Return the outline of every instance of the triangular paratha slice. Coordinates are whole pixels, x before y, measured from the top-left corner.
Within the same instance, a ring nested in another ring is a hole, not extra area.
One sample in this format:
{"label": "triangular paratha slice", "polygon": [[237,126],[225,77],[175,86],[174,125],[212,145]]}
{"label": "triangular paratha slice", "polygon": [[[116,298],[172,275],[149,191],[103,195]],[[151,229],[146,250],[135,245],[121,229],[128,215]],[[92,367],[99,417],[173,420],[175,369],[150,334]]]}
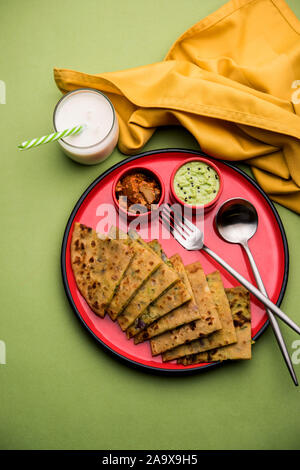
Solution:
{"label": "triangular paratha slice", "polygon": [[252,342],[251,335],[251,321],[250,298],[249,293],[243,286],[238,286],[233,288],[225,289],[225,291],[229,301],[237,338],[237,342],[233,344],[216,349],[179,359],[178,363],[186,365],[198,363],[230,360],[247,359],[251,359],[251,346]]}
{"label": "triangular paratha slice", "polygon": [[206,337],[200,338],[190,343],[179,346],[171,350],[167,351],[162,355],[163,361],[167,361],[217,348],[236,342],[237,339],[230,308],[228,299],[225,292],[220,273],[217,271],[207,275],[207,281],[215,304],[217,308],[220,321],[221,321],[222,329],[214,332]]}
{"label": "triangular paratha slice", "polygon": [[204,272],[200,263],[196,262],[185,267],[198,311],[198,318],[192,318],[193,312],[191,312],[190,319],[186,311],[182,316],[182,312],[172,312],[159,320],[165,327],[176,325],[183,325],[178,327],[151,339],[150,343],[152,354],[157,355],[174,348],[182,344],[187,343],[203,336],[206,336],[214,331],[221,329],[221,323],[219,319],[218,313],[209,288],[207,282]]}
{"label": "triangular paratha slice", "polygon": [[97,233],[91,228],[75,222],[72,236],[71,247],[71,262],[74,275],[78,288],[92,310],[99,316],[104,317],[106,308],[110,302],[133,256],[133,251],[129,244],[123,240],[114,240],[104,237],[99,238]]}
{"label": "triangular paratha slice", "polygon": [[147,331],[144,336],[144,330],[158,319],[191,300],[191,295],[182,280],[180,279],[169,289],[149,306],[141,316],[137,318],[133,325],[127,330],[127,336],[130,338],[134,336],[134,340],[135,344],[145,341],[148,337]]}
{"label": "triangular paratha slice", "polygon": [[155,254],[152,250],[143,244],[135,240],[131,240],[131,245],[134,251],[134,256],[125,273],[114,296],[107,309],[107,311],[112,319],[114,320],[122,313],[143,283],[155,272],[162,263],[161,258]]}
{"label": "triangular paratha slice", "polygon": [[183,282],[181,273],[177,271],[162,249],[162,248],[158,240],[154,240],[148,243],[148,244],[162,259],[165,263],[177,272],[178,279],[172,287],[170,287],[154,301],[150,304],[143,314],[138,317],[134,322],[126,331],[128,339],[136,336],[134,342],[137,344],[144,341],[143,335],[142,333],[144,329],[156,320],[166,314],[190,300],[191,296]]}
{"label": "triangular paratha slice", "polygon": [[[165,262],[163,262],[158,268],[142,285],[127,306],[121,315],[119,315],[117,319],[120,326],[123,331],[130,327],[137,318],[142,314],[151,303],[164,293],[167,289],[175,284],[179,279],[178,275],[174,269]],[[152,244],[160,256],[161,258],[161,250],[159,250],[159,243],[157,242]]]}
{"label": "triangular paratha slice", "polygon": [[169,258],[175,269],[177,271],[186,290],[189,294],[191,300],[178,308],[174,309],[154,322],[143,332],[136,337],[135,338],[135,344],[154,337],[183,324],[188,323],[193,320],[200,318],[200,313],[197,305],[196,304],[192,289],[186,272],[180,256],[177,254]]}

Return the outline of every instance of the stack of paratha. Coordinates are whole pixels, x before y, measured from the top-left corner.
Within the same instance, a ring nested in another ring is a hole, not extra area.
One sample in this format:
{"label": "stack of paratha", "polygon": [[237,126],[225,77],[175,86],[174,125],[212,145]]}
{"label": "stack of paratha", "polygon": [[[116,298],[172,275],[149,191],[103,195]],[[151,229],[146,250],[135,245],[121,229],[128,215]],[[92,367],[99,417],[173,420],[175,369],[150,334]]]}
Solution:
{"label": "stack of paratha", "polygon": [[71,245],[71,258],[73,271],[79,290],[92,310],[103,318],[106,313],[118,323],[129,339],[133,338],[135,345],[149,339],[153,357],[161,353],[163,361],[177,360],[184,365],[230,359],[251,359],[251,322],[249,293],[242,286],[224,290],[220,274],[217,271],[206,276],[199,262],[184,266],[179,255],[174,255],[169,259],[164,254],[158,241],[146,243],[135,233],[124,234],[113,228],[107,237],[99,235],[92,229],[82,224],[75,223]]}

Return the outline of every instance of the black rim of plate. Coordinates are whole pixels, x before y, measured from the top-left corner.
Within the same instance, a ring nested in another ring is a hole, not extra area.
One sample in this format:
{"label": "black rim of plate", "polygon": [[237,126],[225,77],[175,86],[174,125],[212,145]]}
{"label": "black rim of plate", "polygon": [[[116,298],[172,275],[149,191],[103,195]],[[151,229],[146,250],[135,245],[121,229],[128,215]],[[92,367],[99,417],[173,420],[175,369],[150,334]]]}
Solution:
{"label": "black rim of plate", "polygon": [[[268,196],[256,182],[242,170],[231,163],[216,159],[200,151],[181,148],[168,148],[164,149],[158,149],[145,152],[126,158],[122,161],[114,165],[99,176],[89,185],[75,205],[69,217],[65,230],[62,243],[61,254],[61,269],[64,287],[68,299],[72,308],[81,322],[89,332],[102,346],[116,357],[130,365],[157,373],[170,373],[176,375],[196,372],[205,370],[220,365],[220,361],[193,368],[181,369],[164,369],[157,367],[146,365],[128,358],[112,349],[99,338],[95,334],[87,325],[81,316],[74,301],[70,290],[66,273],[66,248],[71,226],[79,208],[87,196],[99,182],[116,169],[131,161],[137,160],[143,157],[153,155],[160,153],[186,153],[206,157],[218,163],[219,162],[231,168],[241,175],[255,187],[263,196],[267,202],[275,217],[281,233],[284,251],[284,275],[280,292],[276,305],[280,306],[284,296],[288,280],[289,268],[289,251],[286,233],[279,215],[274,205]],[[258,332],[253,338],[255,342],[264,332],[269,324],[268,319]]]}

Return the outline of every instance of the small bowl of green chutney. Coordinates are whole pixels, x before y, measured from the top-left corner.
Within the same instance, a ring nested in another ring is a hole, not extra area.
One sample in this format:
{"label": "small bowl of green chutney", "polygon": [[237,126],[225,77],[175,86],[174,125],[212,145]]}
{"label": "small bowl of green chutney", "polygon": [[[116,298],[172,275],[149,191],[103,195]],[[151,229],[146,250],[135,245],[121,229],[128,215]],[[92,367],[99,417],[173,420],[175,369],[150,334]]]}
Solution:
{"label": "small bowl of green chutney", "polygon": [[214,163],[207,159],[200,157],[196,158],[190,158],[185,160],[176,166],[171,175],[171,192],[173,197],[177,202],[194,210],[202,208],[207,211],[214,207],[220,196],[223,188],[223,178],[220,171]]}

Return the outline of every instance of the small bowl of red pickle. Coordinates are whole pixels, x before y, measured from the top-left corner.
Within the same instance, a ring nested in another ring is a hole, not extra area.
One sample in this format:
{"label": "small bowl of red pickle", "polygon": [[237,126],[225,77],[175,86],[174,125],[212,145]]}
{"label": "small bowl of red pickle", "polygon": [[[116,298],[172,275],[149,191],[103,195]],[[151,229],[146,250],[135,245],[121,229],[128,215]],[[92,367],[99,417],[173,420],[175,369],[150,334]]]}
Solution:
{"label": "small bowl of red pickle", "polygon": [[131,167],[124,170],[115,181],[113,185],[112,192],[113,199],[118,209],[129,218],[133,218],[139,216],[148,216],[158,208],[163,203],[165,194],[164,185],[159,175],[155,172],[146,168],[140,167]]}

